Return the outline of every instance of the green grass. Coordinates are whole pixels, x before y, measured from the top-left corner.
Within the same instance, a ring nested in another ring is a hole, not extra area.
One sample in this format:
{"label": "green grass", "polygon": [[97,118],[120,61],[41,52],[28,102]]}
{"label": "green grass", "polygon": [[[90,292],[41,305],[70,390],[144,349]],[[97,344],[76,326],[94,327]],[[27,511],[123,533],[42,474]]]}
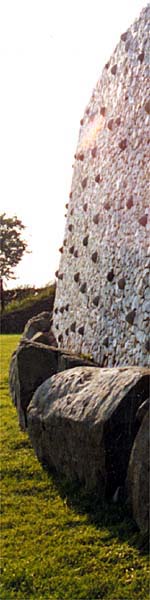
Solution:
{"label": "green grass", "polygon": [[148,557],[140,545],[140,537],[135,525],[125,513],[124,508],[100,506],[95,499],[88,498],[81,492],[63,482],[56,482],[39,464],[32,449],[27,435],[22,433],[19,429],[16,411],[12,404],[8,389],[8,368],[11,355],[19,339],[17,335],[1,336],[2,354],[2,369],[1,390],[2,394],[1,415],[2,459],[1,465],[2,477],[2,519],[1,523],[2,537],[1,545],[2,565],[2,575],[1,600],[47,600],[84,600],[148,600],[149,596]]}

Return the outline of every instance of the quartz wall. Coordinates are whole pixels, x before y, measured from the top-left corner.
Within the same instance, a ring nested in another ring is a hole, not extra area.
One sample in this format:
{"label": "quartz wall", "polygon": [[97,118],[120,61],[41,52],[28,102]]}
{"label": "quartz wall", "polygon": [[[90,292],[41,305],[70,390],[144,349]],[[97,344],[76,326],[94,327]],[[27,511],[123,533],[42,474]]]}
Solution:
{"label": "quartz wall", "polygon": [[59,345],[70,350],[92,355],[101,366],[126,365],[148,365],[150,348],[150,325],[149,321],[150,309],[150,223],[149,216],[150,196],[149,192],[150,126],[150,98],[149,91],[150,57],[149,37],[150,23],[150,5],[148,5],[129,29],[121,35],[121,39],[109,61],[105,66],[81,121],[70,196],[66,205],[67,215],[64,238],[60,252],[60,266],[56,274],[57,285],[53,317],[53,329]]}

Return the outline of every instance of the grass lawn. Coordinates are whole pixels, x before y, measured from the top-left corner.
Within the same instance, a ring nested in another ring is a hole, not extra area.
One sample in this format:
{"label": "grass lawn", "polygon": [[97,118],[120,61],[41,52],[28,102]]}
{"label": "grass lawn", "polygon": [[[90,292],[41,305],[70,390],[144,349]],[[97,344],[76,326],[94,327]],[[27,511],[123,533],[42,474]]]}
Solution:
{"label": "grass lawn", "polygon": [[1,600],[47,600],[76,600],[80,599],[89,600],[103,599],[108,600],[149,600],[148,556],[141,545],[140,536],[134,523],[127,515],[124,507],[119,508],[115,506],[100,507],[94,498],[86,499],[83,493],[71,489],[64,483],[59,483],[44,471],[38,462],[31,447],[28,436],[20,431],[16,413],[9,395],[8,384],[8,372],[10,357],[20,338],[16,335],[1,336],[2,371],[1,386],[1,423],[2,457],[1,465],[2,479],[2,501],[1,540],[2,574]]}

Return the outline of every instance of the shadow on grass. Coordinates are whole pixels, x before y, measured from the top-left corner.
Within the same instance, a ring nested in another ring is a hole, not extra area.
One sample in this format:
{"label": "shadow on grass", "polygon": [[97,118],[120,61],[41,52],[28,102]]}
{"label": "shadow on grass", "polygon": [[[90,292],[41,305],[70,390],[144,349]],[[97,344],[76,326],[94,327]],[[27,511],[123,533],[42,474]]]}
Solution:
{"label": "shadow on grass", "polygon": [[56,489],[65,504],[74,510],[79,514],[84,515],[86,514],[90,523],[94,524],[97,529],[108,529],[110,533],[109,538],[117,538],[121,542],[127,541],[130,545],[136,547],[141,555],[145,555],[149,554],[149,536],[147,535],[143,536],[141,535],[135,522],[130,515],[128,509],[126,500],[121,500],[115,504],[113,501],[101,499],[99,494],[97,492],[93,493],[88,492],[76,482],[68,482],[64,476],[60,477],[55,471],[49,471],[44,465],[44,469],[47,472],[48,478],[52,478]]}
{"label": "shadow on grass", "polygon": [[[45,464],[41,465],[47,477],[47,481],[43,481],[42,471],[32,469],[22,464],[21,467],[16,467],[7,468],[7,476],[22,483],[34,479],[33,485],[29,487],[24,485],[24,489],[18,487],[15,493],[21,497],[22,493],[26,496],[36,496],[37,498],[43,494],[50,498],[54,497],[56,491],[60,496],[63,501],[64,505],[72,509],[77,513],[82,515],[86,515],[89,522],[94,525],[96,529],[109,531],[109,535],[107,539],[108,544],[112,538],[116,538],[120,543],[127,542],[131,546],[136,547],[141,555],[147,555],[149,552],[148,536],[142,537],[135,523],[129,513],[126,501],[123,499],[115,504],[111,501],[100,498],[100,493],[96,492],[90,493],[76,481],[69,482],[65,476],[59,476],[54,469],[50,471]],[[29,445],[28,440],[15,444],[17,451],[22,448],[26,449]],[[50,480],[53,485],[50,487]],[[41,482],[45,485],[40,486]],[[4,475],[6,474],[4,467]]]}
{"label": "shadow on grass", "polygon": [[31,447],[31,446],[28,439],[24,439],[13,443],[12,450],[15,451],[16,451],[24,449],[30,449]]}

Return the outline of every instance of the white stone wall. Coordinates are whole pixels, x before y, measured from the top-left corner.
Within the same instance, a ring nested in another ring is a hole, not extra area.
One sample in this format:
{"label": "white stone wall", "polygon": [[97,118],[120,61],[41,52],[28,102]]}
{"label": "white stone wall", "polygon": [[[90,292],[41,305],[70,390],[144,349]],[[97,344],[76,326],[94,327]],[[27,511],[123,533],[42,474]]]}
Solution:
{"label": "white stone wall", "polygon": [[70,196],[67,208],[67,218],[59,268],[57,274],[57,287],[54,307],[53,324],[54,332],[59,344],[68,349],[92,355],[102,366],[125,365],[149,365],[150,337],[150,325],[149,321],[150,309],[150,230],[149,209],[150,205],[149,182],[150,138],[150,97],[149,93],[150,75],[150,49],[149,45],[150,5],[141,12],[139,18],[121,38],[111,58],[104,68],[81,122]]}

